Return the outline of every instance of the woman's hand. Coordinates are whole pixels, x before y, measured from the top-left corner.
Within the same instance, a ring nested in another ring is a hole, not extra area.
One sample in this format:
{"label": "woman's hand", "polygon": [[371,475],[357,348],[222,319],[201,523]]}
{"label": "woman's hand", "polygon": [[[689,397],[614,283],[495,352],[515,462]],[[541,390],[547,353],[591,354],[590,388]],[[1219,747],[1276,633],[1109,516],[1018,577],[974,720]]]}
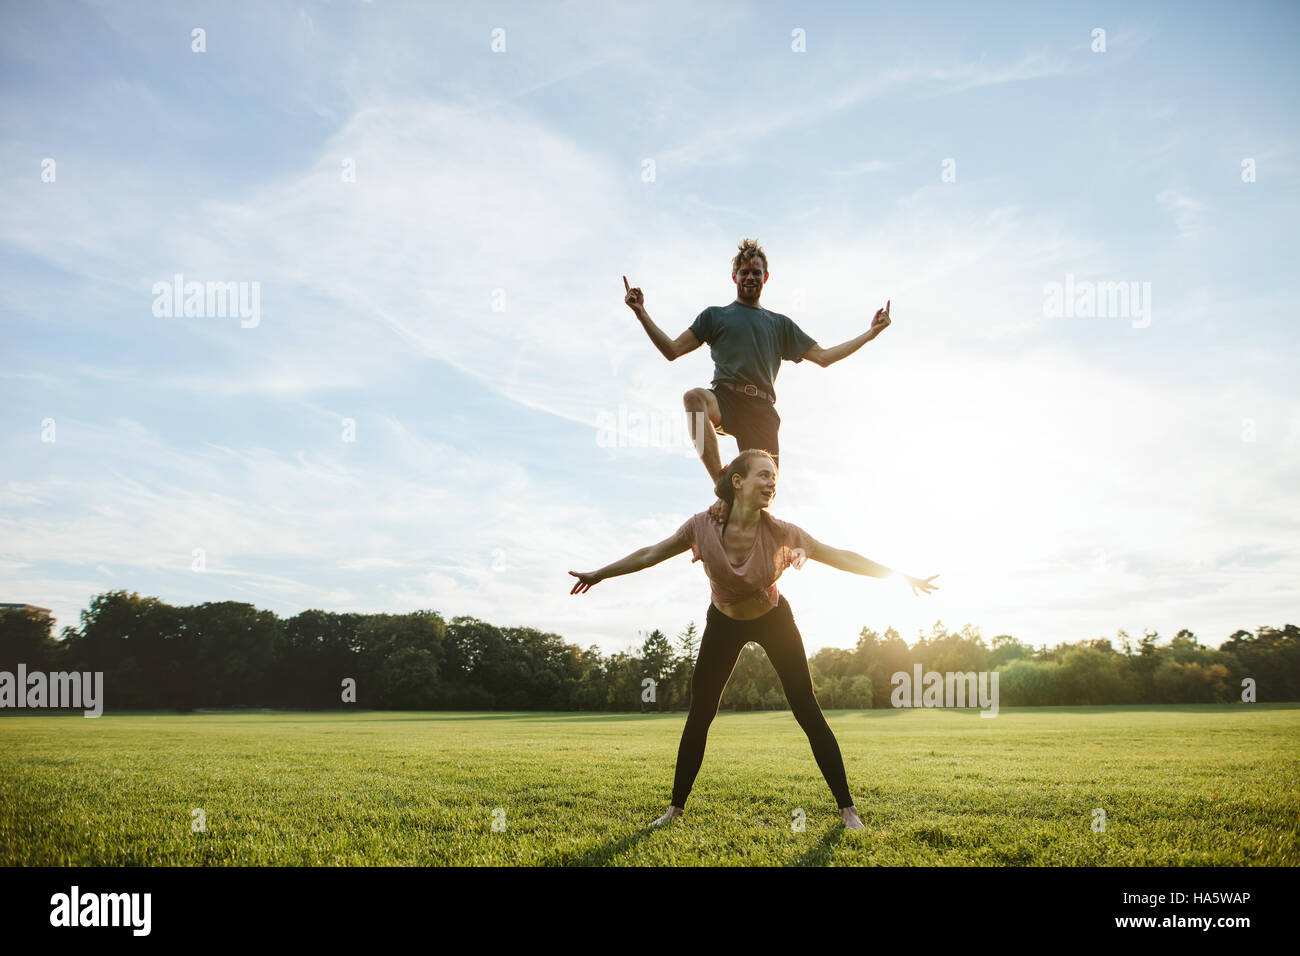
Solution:
{"label": "woman's hand", "polygon": [[571,594],[585,593],[593,586],[601,581],[602,577],[596,572],[581,573],[570,571],[569,573],[579,579],[572,588]]}
{"label": "woman's hand", "polygon": [[928,594],[937,589],[937,586],[931,584],[931,582],[940,575],[935,575],[923,580],[912,576],[904,576],[914,595],[922,593]]}
{"label": "woman's hand", "polygon": [[890,303],[888,300],[885,308],[877,310],[869,330],[872,338],[878,335],[891,324],[891,320],[889,312],[890,308]]}

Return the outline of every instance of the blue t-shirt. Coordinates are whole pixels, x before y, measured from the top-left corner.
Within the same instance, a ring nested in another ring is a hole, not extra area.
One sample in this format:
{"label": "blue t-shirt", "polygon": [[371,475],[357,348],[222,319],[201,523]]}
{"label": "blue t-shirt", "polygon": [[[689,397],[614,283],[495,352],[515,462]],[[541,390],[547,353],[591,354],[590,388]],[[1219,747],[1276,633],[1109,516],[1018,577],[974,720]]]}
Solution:
{"label": "blue t-shirt", "polygon": [[708,343],[715,366],[712,382],[728,381],[752,385],[775,397],[774,382],[782,360],[802,361],[803,356],[816,342],[785,315],[745,305],[737,301],[725,306],[712,306],[705,309],[697,316],[690,329],[701,343]]}

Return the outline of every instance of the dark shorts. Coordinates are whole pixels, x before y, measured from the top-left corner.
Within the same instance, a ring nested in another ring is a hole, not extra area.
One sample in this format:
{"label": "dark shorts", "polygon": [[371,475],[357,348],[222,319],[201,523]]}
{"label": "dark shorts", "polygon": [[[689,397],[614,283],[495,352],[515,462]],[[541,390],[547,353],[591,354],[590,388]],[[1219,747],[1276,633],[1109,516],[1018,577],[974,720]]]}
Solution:
{"label": "dark shorts", "polygon": [[761,397],[749,396],[719,385],[712,385],[709,390],[714,394],[721,412],[721,424],[714,427],[716,434],[733,436],[736,440],[739,452],[755,448],[767,450],[779,464],[779,448],[778,433],[781,419],[773,404]]}

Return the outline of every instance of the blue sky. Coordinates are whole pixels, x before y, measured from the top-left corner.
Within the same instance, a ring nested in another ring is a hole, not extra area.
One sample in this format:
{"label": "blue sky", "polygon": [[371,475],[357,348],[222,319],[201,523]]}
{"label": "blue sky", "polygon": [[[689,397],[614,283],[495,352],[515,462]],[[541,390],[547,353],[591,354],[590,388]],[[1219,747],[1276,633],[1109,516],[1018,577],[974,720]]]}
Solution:
{"label": "blue sky", "polygon": [[[831,369],[785,363],[778,379],[783,473],[772,511],[823,540],[941,584],[931,597],[812,563],[781,578],[808,647],[852,646],[861,627],[896,627],[910,640],[937,620],[1039,644],[1189,627],[1213,645],[1237,628],[1296,622],[1300,601],[1300,403],[1297,368],[1295,4],[834,5],[782,4],[404,4],[378,1],[295,5],[102,3],[5,6],[0,34],[0,335],[0,599],[49,606],[67,626],[98,592],[123,587],[179,604],[236,599],[274,610],[436,611],[556,631],[577,644],[624,650],[654,626],[674,635],[707,611],[708,582],[686,556],[571,597],[568,570],[591,570],[662,538],[712,501],[705,473],[685,440],[681,393],[711,379],[707,347],[667,364],[623,303],[622,274],[643,288],[652,318],[674,337],[706,306],[733,301],[729,262],[743,236],[761,240],[773,273],[762,298],[827,347],[858,334],[888,297],[894,325]],[[230,315],[156,316],[153,287],[176,276],[259,288],[256,323]],[[1149,315],[1051,316],[1044,287],[1127,282],[1149,291]],[[652,424],[612,442],[604,421]]]}

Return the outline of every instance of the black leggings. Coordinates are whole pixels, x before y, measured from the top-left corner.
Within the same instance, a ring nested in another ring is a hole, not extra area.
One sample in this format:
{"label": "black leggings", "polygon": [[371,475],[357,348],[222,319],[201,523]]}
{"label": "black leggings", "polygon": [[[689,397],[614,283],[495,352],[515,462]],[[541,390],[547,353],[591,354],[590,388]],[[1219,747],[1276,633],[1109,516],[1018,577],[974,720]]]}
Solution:
{"label": "black leggings", "polygon": [[745,644],[752,641],[762,646],[776,670],[796,720],[807,735],[819,767],[841,808],[853,806],[840,749],[815,697],[803,642],[784,594],[775,608],[756,619],[744,622],[731,619],[710,604],[691,685],[691,702],[677,757],[672,804],[683,809],[703,759],[709,726],[717,713],[723,692]]}

